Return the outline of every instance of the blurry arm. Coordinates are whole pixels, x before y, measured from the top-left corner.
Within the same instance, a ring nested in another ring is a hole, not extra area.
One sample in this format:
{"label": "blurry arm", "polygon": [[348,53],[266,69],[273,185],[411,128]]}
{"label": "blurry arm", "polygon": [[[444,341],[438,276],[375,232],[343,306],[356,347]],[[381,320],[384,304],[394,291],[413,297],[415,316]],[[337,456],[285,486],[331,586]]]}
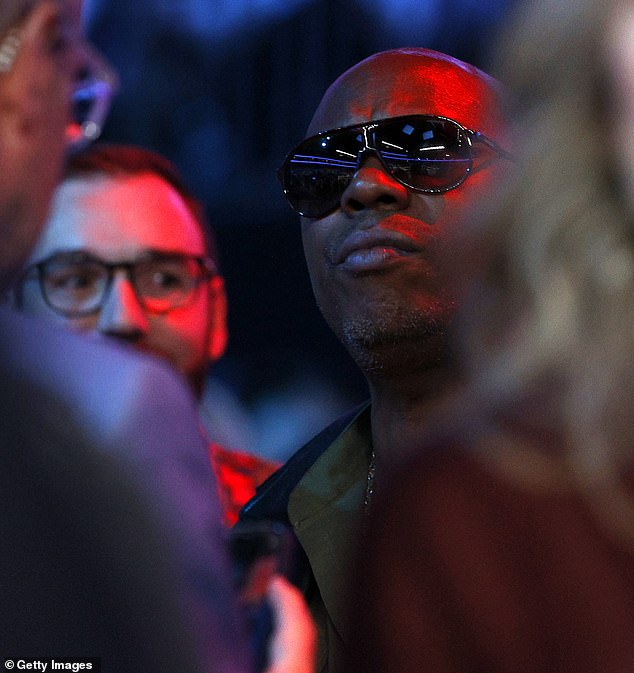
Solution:
{"label": "blurry arm", "polygon": [[285,579],[278,575],[271,580],[268,592],[268,598],[274,614],[274,633],[270,646],[270,662],[265,673],[314,673],[317,638],[317,632],[306,603],[300,591]]}

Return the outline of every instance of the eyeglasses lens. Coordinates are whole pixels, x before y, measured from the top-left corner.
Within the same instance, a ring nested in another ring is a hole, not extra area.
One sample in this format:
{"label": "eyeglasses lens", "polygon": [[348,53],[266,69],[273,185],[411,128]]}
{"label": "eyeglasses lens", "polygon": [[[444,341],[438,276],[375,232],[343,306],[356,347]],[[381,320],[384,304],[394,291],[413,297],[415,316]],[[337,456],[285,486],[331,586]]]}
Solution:
{"label": "eyeglasses lens", "polygon": [[134,268],[134,278],[136,290],[141,297],[144,305],[148,310],[159,313],[164,312],[183,304],[188,300],[192,292],[202,279],[204,274],[199,263],[193,258],[176,258],[155,259],[137,263]]}
{"label": "eyeglasses lens", "polygon": [[110,265],[95,259],[82,258],[75,260],[62,257],[58,259],[53,258],[40,265],[41,285],[45,299],[50,306],[69,316],[87,315],[100,309],[110,285],[115,268],[126,268],[139,300],[149,312],[163,313],[186,303],[191,297],[194,290],[210,273],[199,258],[185,256],[161,257],[142,260],[132,264]]}
{"label": "eyeglasses lens", "polygon": [[52,260],[46,264],[42,278],[42,289],[46,300],[53,307],[63,312],[74,314],[90,313],[98,308],[107,287],[109,275],[108,269],[98,262],[90,261],[73,262]]}

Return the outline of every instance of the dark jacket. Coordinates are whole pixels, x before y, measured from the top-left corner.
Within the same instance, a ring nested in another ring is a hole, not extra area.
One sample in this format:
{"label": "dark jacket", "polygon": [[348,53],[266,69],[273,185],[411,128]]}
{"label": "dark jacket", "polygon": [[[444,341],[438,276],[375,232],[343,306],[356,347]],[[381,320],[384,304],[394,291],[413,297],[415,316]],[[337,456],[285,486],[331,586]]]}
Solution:
{"label": "dark jacket", "polygon": [[289,576],[303,591],[317,625],[319,634],[317,671],[333,673],[340,670],[348,640],[346,591],[349,583],[348,572],[360,529],[359,518],[362,514],[369,459],[371,448],[368,404],[364,404],[336,421],[299,450],[287,463],[258,489],[256,495],[244,508],[241,515],[241,522],[270,520],[284,523],[292,532],[290,536],[295,548]]}
{"label": "dark jacket", "polygon": [[369,403],[365,402],[336,420],[319,433],[292,455],[290,459],[256,489],[256,494],[242,509],[240,515],[240,522],[269,520],[278,521],[286,525],[290,525],[288,514],[288,502],[290,495],[307,471],[324,452],[341,434]]}

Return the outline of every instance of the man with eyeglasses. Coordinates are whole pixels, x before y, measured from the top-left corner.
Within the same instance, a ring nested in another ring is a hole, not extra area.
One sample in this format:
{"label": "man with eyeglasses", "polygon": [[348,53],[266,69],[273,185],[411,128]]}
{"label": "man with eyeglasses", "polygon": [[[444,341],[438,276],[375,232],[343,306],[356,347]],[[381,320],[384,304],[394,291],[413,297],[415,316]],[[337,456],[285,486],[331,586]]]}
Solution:
{"label": "man with eyeglasses", "polygon": [[[217,253],[213,235],[200,206],[182,182],[173,165],[164,158],[143,148],[121,145],[96,144],[72,155],[66,163],[63,179],[54,196],[50,217],[23,273],[15,287],[15,305],[24,312],[41,316],[75,330],[100,333],[167,360],[185,377],[197,398],[201,397],[209,369],[224,353],[227,341],[226,298],[223,279],[217,267]],[[279,466],[274,463],[210,443],[210,454],[219,487],[226,525],[235,524],[241,506],[253,495],[255,488]]]}
{"label": "man with eyeglasses", "polygon": [[278,173],[286,198],[300,215],[304,248],[314,293],[326,321],[364,373],[369,386],[371,402],[333,424],[296,453],[283,468],[270,478],[241,512],[244,521],[277,517],[290,523],[307,557],[304,590],[319,627],[318,671],[343,671],[354,617],[346,600],[349,568],[360,532],[372,538],[363,523],[376,486],[400,456],[417,447],[429,406],[448,386],[452,375],[446,332],[454,311],[454,301],[441,264],[443,238],[468,219],[490,196],[510,165],[504,142],[505,126],[497,82],[474,67],[434,51],[413,48],[383,52],[366,59],[343,74],[325,93],[309,126],[306,139],[290,152]]}
{"label": "man with eyeglasses", "polygon": [[[0,567],[0,655],[8,670],[25,658],[100,657],[103,671],[251,671],[234,602],[216,502],[209,494],[214,482],[199,431],[192,397],[171,370],[152,360],[51,326],[1,307],[0,314],[0,473],[2,488]],[[107,68],[86,43],[78,29],[81,4],[79,0],[3,0],[0,6],[0,231],[4,240],[0,250],[0,292],[4,293],[21,269],[42,227],[66,151],[98,136],[114,81],[102,76]],[[294,614],[288,592],[275,591],[276,615],[283,622]],[[295,671],[292,647],[282,647],[272,665]]]}

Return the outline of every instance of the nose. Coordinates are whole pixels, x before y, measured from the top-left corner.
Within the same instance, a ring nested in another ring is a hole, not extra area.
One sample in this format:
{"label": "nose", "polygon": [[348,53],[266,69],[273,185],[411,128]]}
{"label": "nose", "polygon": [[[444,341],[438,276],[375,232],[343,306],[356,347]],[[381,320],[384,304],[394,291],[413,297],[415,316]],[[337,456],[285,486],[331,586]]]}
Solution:
{"label": "nose", "polygon": [[97,324],[97,328],[102,334],[130,342],[137,342],[148,333],[149,323],[145,311],[138,298],[135,290],[125,271],[119,270],[114,276],[100,312]]}
{"label": "nose", "polygon": [[410,192],[406,187],[397,181],[388,173],[383,165],[375,155],[365,158],[341,197],[341,208],[346,214],[351,215],[367,209],[373,209],[385,211],[400,210],[407,208],[410,202]]}

